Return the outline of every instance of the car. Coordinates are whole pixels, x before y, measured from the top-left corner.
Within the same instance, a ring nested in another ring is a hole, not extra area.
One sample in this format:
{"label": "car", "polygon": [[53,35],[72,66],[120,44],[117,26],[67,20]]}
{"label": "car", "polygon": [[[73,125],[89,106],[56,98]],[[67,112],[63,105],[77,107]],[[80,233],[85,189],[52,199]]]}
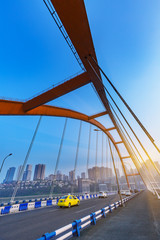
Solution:
{"label": "car", "polygon": [[124,190],[122,190],[120,191],[121,195],[126,195],[126,191]]}
{"label": "car", "polygon": [[140,191],[138,189],[134,189],[134,193],[138,193]]}
{"label": "car", "polygon": [[66,207],[70,208],[72,206],[79,206],[80,202],[80,201],[76,196],[72,195],[68,194],[70,195],[66,195],[60,198],[57,204],[57,206],[61,207],[59,208]]}
{"label": "car", "polygon": [[99,193],[99,198],[104,198],[108,197],[107,192],[101,191]]}
{"label": "car", "polygon": [[126,196],[131,196],[131,194],[130,190],[126,190],[125,193]]}

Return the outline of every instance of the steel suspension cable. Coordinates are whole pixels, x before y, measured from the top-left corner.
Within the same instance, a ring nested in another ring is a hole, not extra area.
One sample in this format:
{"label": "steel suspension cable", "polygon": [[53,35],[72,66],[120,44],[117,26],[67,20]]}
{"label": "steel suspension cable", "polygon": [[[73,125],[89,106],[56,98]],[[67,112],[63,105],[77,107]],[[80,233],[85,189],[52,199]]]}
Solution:
{"label": "steel suspension cable", "polygon": [[97,163],[98,151],[98,128],[96,131],[96,149],[95,162],[95,192],[96,192],[97,178],[97,171],[98,171],[97,167]]}
{"label": "steel suspension cable", "polygon": [[140,140],[131,126],[127,120],[118,106],[111,95],[110,94],[106,88],[105,89],[106,91],[113,102],[123,118],[132,132],[135,137],[145,153],[151,162],[154,167],[160,176],[160,172],[159,170],[152,159],[151,158],[147,151]]}
{"label": "steel suspension cable", "polygon": [[[93,71],[97,77],[100,83],[103,87],[105,90],[105,87],[102,82],[99,76],[94,68],[88,59],[86,58],[87,59],[89,64],[91,67]],[[125,173],[125,175],[127,182],[129,188],[129,182],[126,174],[125,167],[123,163],[122,161],[122,163],[123,169]],[[113,121],[114,121],[114,118],[112,117],[114,117],[108,105],[108,109],[109,113],[111,116],[110,116]],[[119,130],[117,126],[117,130],[120,135]],[[102,89],[98,90],[101,91],[101,90]],[[115,124],[116,126],[116,123]]]}
{"label": "steel suspension cable", "polygon": [[[153,176],[151,172],[150,174],[150,169],[148,167],[146,163],[142,157],[139,151],[135,145],[132,139],[126,129],[118,116],[110,102],[109,103],[109,104],[112,110],[116,116],[121,125],[126,133],[131,142],[136,150],[142,161],[146,168],[149,173],[154,180],[155,182],[154,176]],[[137,160],[138,158],[131,145],[129,144],[131,149],[134,154],[136,158]],[[144,166],[142,165],[141,165],[142,169]],[[121,130],[123,134],[125,136],[122,130]],[[118,127],[121,129],[120,126]],[[140,161],[139,162],[140,164]]]}
{"label": "steel suspension cable", "polygon": [[[75,175],[77,167],[78,155],[79,151],[80,139],[81,135],[82,121],[80,121],[80,125],[79,130],[78,139],[76,153],[75,162],[73,174],[73,178],[76,178],[75,177]],[[73,179],[73,183],[72,185],[71,192],[73,195],[73,187],[74,181],[75,179]]]}
{"label": "steel suspension cable", "polygon": [[90,55],[90,56],[93,60],[96,65],[102,73],[112,87],[122,101],[131,114],[140,126],[145,133],[156,149],[160,154],[160,149],[158,147],[154,142],[154,140],[147,130],[141,122],[133,111],[129,106],[127,103],[118,91],[110,80],[99,65],[98,65],[97,61],[93,58],[94,57]]}
{"label": "steel suspension cable", "polygon": [[52,197],[54,189],[54,183],[56,180],[56,176],[59,164],[61,154],[62,150],[63,142],[64,142],[64,138],[66,130],[68,118],[67,119],[66,117],[65,122],[62,135],[60,144],[58,153],[57,158],[56,164],[54,172],[53,180],[52,181],[50,191],[50,195],[48,196]]}
{"label": "steel suspension cable", "polygon": [[104,173],[103,162],[103,130],[102,132],[102,153],[101,166],[102,171],[101,174],[102,174],[101,178],[103,181],[104,177]]}
{"label": "steel suspension cable", "polygon": [[121,205],[124,206],[123,204],[122,197],[121,195],[119,182],[116,169],[115,164],[115,163],[112,150],[110,140],[108,137],[108,141],[111,155],[112,159],[112,161],[113,165],[116,178],[117,185],[118,189],[118,193],[121,201]]}
{"label": "steel suspension cable", "polygon": [[[140,174],[140,169],[135,161],[133,161],[133,155],[131,158],[134,164],[142,179],[145,185],[146,185],[146,182],[145,182],[143,177],[141,173]],[[128,140],[125,136],[120,126],[119,125],[120,130],[124,137],[126,142],[127,142],[129,146],[133,152],[134,154],[134,151],[132,147],[128,141]],[[136,158],[139,162],[140,166],[142,167],[142,166],[138,158],[136,156]],[[146,174],[145,170],[144,173]],[[147,178],[149,178],[148,175]],[[150,180],[149,181],[150,183]]]}
{"label": "steel suspension cable", "polygon": [[[120,130],[124,137],[127,144],[128,144],[136,158],[134,158],[135,159],[137,159],[140,165],[141,168],[142,166],[134,151],[128,140],[124,134],[120,126],[119,125]],[[137,171],[139,172],[142,179],[145,185],[146,185],[146,184],[143,178],[141,173],[140,172],[140,167],[139,169],[138,164],[137,166],[135,161],[133,161],[133,154],[131,157],[131,158],[133,162],[136,167]],[[144,173],[146,174],[145,170]],[[149,178],[148,175],[147,178]]]}
{"label": "steel suspension cable", "polygon": [[[108,165],[108,144],[107,144],[107,139],[106,139],[106,151],[105,152],[106,153],[106,168],[108,168],[110,166]],[[107,137],[106,137],[107,138]]]}
{"label": "steel suspension cable", "polygon": [[14,189],[11,199],[11,202],[13,202],[15,198],[17,191],[19,187],[22,176],[24,172],[24,170],[26,166],[28,159],[30,155],[30,153],[32,149],[33,144],[39,128],[41,120],[42,120],[42,116],[40,116],[40,117],[37,124],[35,131],[32,138],[31,142],[29,146],[29,148],[27,152],[26,157],[25,157],[23,165],[19,175],[18,176],[17,182]]}
{"label": "steel suspension cable", "polygon": [[160,172],[158,168],[155,164],[153,160],[151,158],[148,153],[139,139],[130,125],[127,120],[124,116],[123,114],[116,103],[115,102],[111,95],[105,86],[102,82],[96,71],[91,63],[88,59],[89,58],[85,58],[87,59],[89,64],[97,77],[98,78],[100,82],[103,86],[106,91],[115,105],[122,116],[133,133],[137,140],[141,146],[143,150],[147,156],[154,167],[159,175],[160,175]]}
{"label": "steel suspension cable", "polygon": [[53,5],[50,0],[43,0],[43,1],[46,6],[52,17],[59,29],[61,33],[68,45],[76,59],[82,70],[85,71],[84,65],[83,64],[73,44],[72,43],[72,42],[67,33],[60,19],[53,6]]}
{"label": "steel suspension cable", "polygon": [[88,173],[89,163],[90,153],[90,149],[91,135],[92,126],[90,123],[89,134],[88,147],[87,160],[87,164],[86,175],[88,178]]}
{"label": "steel suspension cable", "polygon": [[110,177],[110,173],[109,160],[109,153],[108,146],[107,135],[106,137],[106,152],[105,150],[106,154],[106,180],[107,178],[109,182]]}
{"label": "steel suspension cable", "polygon": [[136,150],[138,154],[142,160],[143,162],[143,159],[139,151],[133,141],[129,134],[124,126],[122,122],[118,116],[116,112],[110,102],[109,103],[109,104],[112,110],[120,123],[122,127],[126,133],[131,142]]}
{"label": "steel suspension cable", "polygon": [[[148,180],[149,180],[149,182],[151,185],[151,187],[156,194],[159,199],[159,197],[158,192],[156,190],[153,185],[149,176],[150,175],[154,182],[156,183],[157,187],[158,187],[157,183],[155,181],[154,177],[151,172],[147,165],[143,159],[142,157],[142,160],[149,174],[149,175],[146,175]],[[142,168],[144,167],[139,160],[136,155],[131,145],[125,135],[121,128],[116,120],[115,118],[115,120],[116,122],[121,132],[121,133],[124,137],[126,142],[129,146],[136,157],[136,159],[137,159],[139,163],[141,168]],[[145,185],[145,180],[144,182],[142,175],[140,174],[142,179]],[[144,173],[146,174],[145,170]],[[134,162],[135,166],[136,166],[136,165]]]}

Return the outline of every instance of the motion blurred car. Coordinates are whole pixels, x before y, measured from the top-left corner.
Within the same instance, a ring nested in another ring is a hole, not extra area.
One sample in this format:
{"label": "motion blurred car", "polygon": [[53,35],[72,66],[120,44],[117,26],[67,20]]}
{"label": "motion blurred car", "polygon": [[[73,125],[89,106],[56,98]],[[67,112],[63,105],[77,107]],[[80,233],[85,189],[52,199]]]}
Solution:
{"label": "motion blurred car", "polygon": [[138,189],[134,189],[134,193],[136,193],[140,191]]}
{"label": "motion blurred car", "polygon": [[121,195],[126,195],[126,191],[124,190],[122,190],[120,191]]}
{"label": "motion blurred car", "polygon": [[72,195],[66,195],[62,197],[59,199],[57,206],[58,205],[61,209],[62,207],[66,207],[70,208],[72,206],[79,206],[80,202],[80,201],[76,196]]}
{"label": "motion blurred car", "polygon": [[99,194],[99,198],[104,198],[108,197],[107,192],[100,191]]}
{"label": "motion blurred car", "polygon": [[131,194],[130,190],[126,190],[125,193],[126,196],[131,196]]}

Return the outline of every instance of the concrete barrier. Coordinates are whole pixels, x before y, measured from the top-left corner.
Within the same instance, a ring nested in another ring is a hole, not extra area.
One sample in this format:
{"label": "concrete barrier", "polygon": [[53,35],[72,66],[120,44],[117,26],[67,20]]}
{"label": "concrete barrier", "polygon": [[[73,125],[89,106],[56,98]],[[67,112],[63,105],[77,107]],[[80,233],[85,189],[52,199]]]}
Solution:
{"label": "concrete barrier", "polygon": [[1,214],[6,214],[10,213],[11,206],[5,206],[4,209],[1,210]]}
{"label": "concrete barrier", "polygon": [[21,203],[19,206],[19,211],[24,211],[28,209],[28,203]]}
{"label": "concrete barrier", "polygon": [[12,205],[10,209],[10,213],[15,213],[19,211],[19,205],[21,204],[14,204],[16,205]]}
{"label": "concrete barrier", "polygon": [[31,210],[35,208],[35,202],[32,202],[28,203],[28,210]]}
{"label": "concrete barrier", "polygon": [[41,206],[41,201],[37,201],[36,203],[35,201],[35,208],[40,208]]}

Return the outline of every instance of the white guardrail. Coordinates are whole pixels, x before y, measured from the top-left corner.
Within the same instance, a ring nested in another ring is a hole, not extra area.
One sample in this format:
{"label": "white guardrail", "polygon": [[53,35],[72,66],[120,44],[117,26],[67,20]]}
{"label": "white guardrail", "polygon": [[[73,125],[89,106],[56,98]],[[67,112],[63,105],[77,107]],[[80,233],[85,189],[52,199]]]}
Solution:
{"label": "white guardrail", "polygon": [[[121,201],[118,201],[105,207],[97,211],[92,213],[89,215],[82,218],[83,219],[76,220],[72,223],[65,226],[53,232],[44,234],[41,238],[37,239],[38,240],[48,240],[53,239],[60,240],[64,240],[68,239],[72,237],[79,237],[80,235],[80,231],[87,227],[91,225],[96,225],[96,221],[100,219],[101,218],[105,218],[106,216],[106,214],[110,213],[115,209],[117,209],[120,205],[121,207]],[[128,201],[140,193],[135,193],[128,197],[122,199],[123,203],[127,202]]]}
{"label": "white guardrail", "polygon": [[[22,211],[31,210],[39,208],[48,206],[52,206],[56,205],[58,201],[61,197],[52,198],[54,197],[50,198],[42,198],[29,200],[25,200],[15,201],[14,203],[10,203],[0,204],[0,215],[10,214]],[[89,194],[85,195],[76,195],[77,198],[81,200],[85,200],[94,198],[98,197],[98,194]],[[107,194],[110,195],[116,194],[115,192],[111,192]]]}

